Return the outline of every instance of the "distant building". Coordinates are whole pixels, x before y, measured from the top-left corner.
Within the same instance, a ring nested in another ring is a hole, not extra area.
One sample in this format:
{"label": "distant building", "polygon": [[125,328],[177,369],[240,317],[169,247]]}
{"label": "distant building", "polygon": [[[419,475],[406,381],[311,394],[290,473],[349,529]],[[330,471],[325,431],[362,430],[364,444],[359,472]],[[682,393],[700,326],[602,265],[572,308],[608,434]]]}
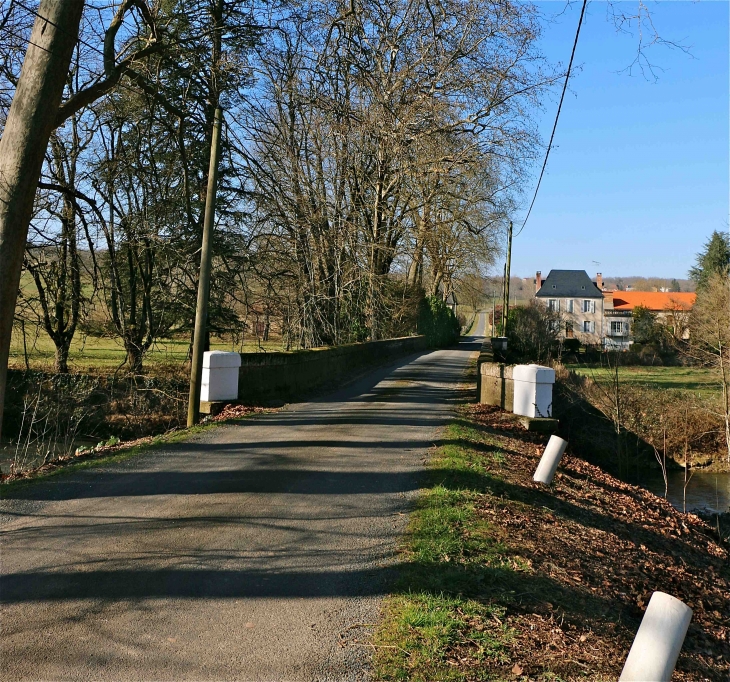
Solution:
{"label": "distant building", "polygon": [[631,344],[631,327],[634,309],[641,306],[654,313],[658,321],[667,326],[675,337],[681,339],[689,338],[688,316],[696,300],[696,294],[687,292],[665,292],[616,291],[612,292],[604,292],[604,305],[606,324],[606,334],[605,345],[626,348]]}
{"label": "distant building", "polygon": [[536,290],[535,297],[551,309],[561,314],[560,338],[578,338],[582,344],[597,345],[613,349],[627,349],[632,342],[631,329],[634,309],[641,306],[656,314],[657,320],[668,326],[676,338],[688,338],[688,315],[696,299],[696,294],[675,292],[605,291],[601,272],[593,282],[584,270],[552,270],[543,282],[540,270],[536,274],[535,282]]}
{"label": "distant building", "polygon": [[604,297],[600,288],[603,284],[600,272],[597,277],[597,283],[593,282],[584,270],[551,270],[543,283],[540,270],[536,274],[536,298],[544,303],[548,308],[561,314],[560,338],[578,338],[582,344],[595,345],[601,343],[602,335]]}

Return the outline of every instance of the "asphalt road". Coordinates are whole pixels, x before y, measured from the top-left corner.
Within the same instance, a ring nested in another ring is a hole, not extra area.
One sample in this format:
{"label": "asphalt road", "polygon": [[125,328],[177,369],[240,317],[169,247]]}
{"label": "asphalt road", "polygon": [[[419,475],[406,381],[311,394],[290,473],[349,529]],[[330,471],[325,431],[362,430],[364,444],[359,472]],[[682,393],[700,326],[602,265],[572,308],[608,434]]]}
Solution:
{"label": "asphalt road", "polygon": [[412,356],[330,396],[214,430],[112,466],[90,469],[22,488],[0,503],[0,651],[2,680],[358,680],[367,678],[370,649],[361,643],[378,617],[380,601],[392,579],[398,539],[404,530],[426,453],[449,418],[463,370],[481,340],[474,336],[456,348]]}

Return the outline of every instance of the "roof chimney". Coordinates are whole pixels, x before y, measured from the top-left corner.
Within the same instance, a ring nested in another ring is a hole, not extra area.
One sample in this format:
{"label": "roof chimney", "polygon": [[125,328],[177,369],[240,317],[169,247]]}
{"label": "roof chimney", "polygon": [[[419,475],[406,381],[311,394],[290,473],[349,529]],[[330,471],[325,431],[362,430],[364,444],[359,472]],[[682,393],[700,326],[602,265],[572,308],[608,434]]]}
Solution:
{"label": "roof chimney", "polygon": [[603,273],[597,273],[596,278],[596,285],[598,289],[602,291],[604,287],[603,283],[602,274]]}
{"label": "roof chimney", "polygon": [[542,282],[541,271],[537,271],[536,274],[535,285],[536,283],[536,288],[535,292],[537,293],[540,289],[542,285]]}

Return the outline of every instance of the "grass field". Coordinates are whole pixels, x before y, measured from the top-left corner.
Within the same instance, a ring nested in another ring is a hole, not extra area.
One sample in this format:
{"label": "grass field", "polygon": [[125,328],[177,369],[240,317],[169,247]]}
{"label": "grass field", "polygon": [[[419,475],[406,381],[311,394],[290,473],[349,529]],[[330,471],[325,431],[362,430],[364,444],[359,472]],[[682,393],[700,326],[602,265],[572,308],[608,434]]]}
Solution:
{"label": "grass field", "polygon": [[[720,389],[718,374],[715,370],[691,367],[632,366],[619,367],[619,376],[621,381],[628,383],[655,388],[673,389],[684,390],[707,395],[718,393]],[[565,366],[581,375],[607,380],[611,371],[604,368],[571,364]]]}
{"label": "grass field", "polygon": [[[113,338],[101,338],[77,334],[72,343],[69,358],[69,367],[71,371],[114,370],[125,361],[125,351],[120,341]],[[26,344],[29,366],[34,369],[53,370],[55,346],[44,332],[34,327],[30,328],[26,326]],[[159,340],[145,358],[145,363],[148,367],[157,365],[184,364],[187,358],[189,340],[187,338]],[[242,352],[282,351],[281,340],[273,340],[259,343],[256,339],[247,340],[242,346],[215,337],[211,338],[211,350],[222,350]],[[9,367],[21,369],[25,367],[25,356],[21,330],[14,328],[9,361]]]}

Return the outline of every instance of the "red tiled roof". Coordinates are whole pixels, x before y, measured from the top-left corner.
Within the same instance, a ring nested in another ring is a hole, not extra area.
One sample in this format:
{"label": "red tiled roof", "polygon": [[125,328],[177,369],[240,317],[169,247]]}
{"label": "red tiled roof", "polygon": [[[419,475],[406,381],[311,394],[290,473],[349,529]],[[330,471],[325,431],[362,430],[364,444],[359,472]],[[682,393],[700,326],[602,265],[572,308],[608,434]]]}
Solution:
{"label": "red tiled roof", "polygon": [[697,294],[686,292],[651,292],[629,291],[617,291],[612,293],[614,310],[632,310],[636,307],[641,306],[653,311],[678,310],[689,310],[694,304]]}

